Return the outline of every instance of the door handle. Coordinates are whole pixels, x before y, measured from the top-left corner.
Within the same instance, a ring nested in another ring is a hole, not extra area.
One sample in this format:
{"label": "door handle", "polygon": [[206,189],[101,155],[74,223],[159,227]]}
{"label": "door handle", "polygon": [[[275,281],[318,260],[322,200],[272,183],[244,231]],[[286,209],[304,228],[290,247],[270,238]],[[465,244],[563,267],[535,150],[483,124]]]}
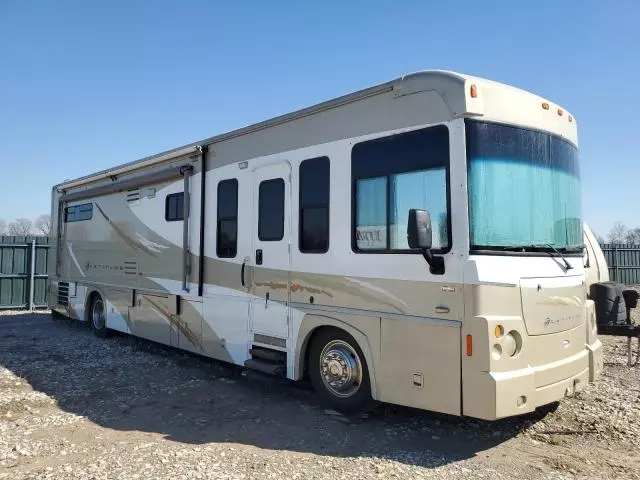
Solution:
{"label": "door handle", "polygon": [[263,250],[261,249],[257,249],[256,252],[256,264],[258,265],[262,265],[263,261]]}
{"label": "door handle", "polygon": [[241,268],[241,284],[244,288],[245,284],[245,271],[246,259],[244,259]]}
{"label": "door handle", "polygon": [[439,305],[435,307],[436,314],[437,313],[449,313],[450,311],[450,310],[448,306]]}

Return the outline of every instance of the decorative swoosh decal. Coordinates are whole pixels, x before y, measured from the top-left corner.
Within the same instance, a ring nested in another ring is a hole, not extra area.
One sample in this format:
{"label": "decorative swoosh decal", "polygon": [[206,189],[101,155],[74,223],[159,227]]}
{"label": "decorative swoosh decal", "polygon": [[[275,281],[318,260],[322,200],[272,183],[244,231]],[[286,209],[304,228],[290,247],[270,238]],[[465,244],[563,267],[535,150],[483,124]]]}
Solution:
{"label": "decorative swoosh decal", "polygon": [[82,277],[86,277],[86,275],[83,271],[72,249],[72,245],[71,243],[67,243],[67,245],[70,256],[78,270]]}
{"label": "decorative swoosh decal", "polygon": [[[330,297],[334,296],[331,293],[323,289],[316,288],[309,286],[303,285],[294,281],[290,286],[291,292],[306,291],[310,293],[317,294],[322,294]],[[278,289],[287,289],[288,283],[279,282],[273,281],[268,282],[256,282],[255,285],[262,287],[268,287],[275,290]]]}
{"label": "decorative swoosh decal", "polygon": [[132,248],[146,253],[152,256],[157,257],[160,253],[138,242],[130,237],[118,226],[113,222],[98,203],[94,203],[100,213],[117,234],[126,244]]}
{"label": "decorative swoosh decal", "polygon": [[151,300],[145,294],[140,296],[146,301],[174,327],[178,329],[189,342],[201,349],[203,348],[197,336],[180,317],[170,312],[159,303]]}

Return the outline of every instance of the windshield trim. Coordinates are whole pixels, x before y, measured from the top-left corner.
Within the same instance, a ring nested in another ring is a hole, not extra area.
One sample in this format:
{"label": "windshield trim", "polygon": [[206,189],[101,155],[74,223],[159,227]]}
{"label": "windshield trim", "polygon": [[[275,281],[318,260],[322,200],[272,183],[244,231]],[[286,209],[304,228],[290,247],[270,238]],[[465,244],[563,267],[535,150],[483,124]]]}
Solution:
{"label": "windshield trim", "polygon": [[[502,250],[503,247],[471,246],[468,254],[473,255],[502,256],[540,257],[547,257],[551,256],[559,259],[561,256],[551,250],[528,250],[524,249],[514,250]],[[583,257],[584,253],[583,250],[577,251],[573,251],[573,247],[570,251],[565,252],[564,249],[559,249],[564,257],[574,258]]]}

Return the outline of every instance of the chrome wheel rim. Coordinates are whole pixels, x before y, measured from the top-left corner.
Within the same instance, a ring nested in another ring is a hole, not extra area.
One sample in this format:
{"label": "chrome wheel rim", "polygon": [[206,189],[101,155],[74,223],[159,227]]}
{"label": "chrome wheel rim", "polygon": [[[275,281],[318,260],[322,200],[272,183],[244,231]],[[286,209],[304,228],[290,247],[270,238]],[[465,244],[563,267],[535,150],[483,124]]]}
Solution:
{"label": "chrome wheel rim", "polygon": [[347,342],[340,340],[333,340],[326,345],[322,351],[320,357],[320,370],[322,381],[329,392],[337,397],[344,398],[353,396],[360,388],[362,381],[362,363],[355,349]]}
{"label": "chrome wheel rim", "polygon": [[96,299],[93,304],[91,313],[92,321],[93,325],[96,330],[100,330],[104,327],[105,323],[104,314],[104,307],[103,303],[101,299]]}

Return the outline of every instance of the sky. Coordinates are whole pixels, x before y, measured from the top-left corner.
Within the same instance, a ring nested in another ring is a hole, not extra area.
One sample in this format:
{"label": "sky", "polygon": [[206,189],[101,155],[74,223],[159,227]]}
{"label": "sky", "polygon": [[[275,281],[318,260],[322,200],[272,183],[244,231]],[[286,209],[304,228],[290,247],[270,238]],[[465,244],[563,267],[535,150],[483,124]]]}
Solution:
{"label": "sky", "polygon": [[54,184],[186,144],[401,76],[406,73],[432,68],[453,70],[507,83],[543,96],[569,110],[577,119],[580,147],[584,218],[596,232],[604,236],[616,220],[640,228],[640,201],[638,139],[640,135],[640,28],[640,1],[540,0],[536,2],[458,0],[454,2],[400,1],[217,1],[111,0],[107,2],[1,0],[0,11],[0,218],[8,222],[17,217],[33,218],[50,210],[50,189]]}

